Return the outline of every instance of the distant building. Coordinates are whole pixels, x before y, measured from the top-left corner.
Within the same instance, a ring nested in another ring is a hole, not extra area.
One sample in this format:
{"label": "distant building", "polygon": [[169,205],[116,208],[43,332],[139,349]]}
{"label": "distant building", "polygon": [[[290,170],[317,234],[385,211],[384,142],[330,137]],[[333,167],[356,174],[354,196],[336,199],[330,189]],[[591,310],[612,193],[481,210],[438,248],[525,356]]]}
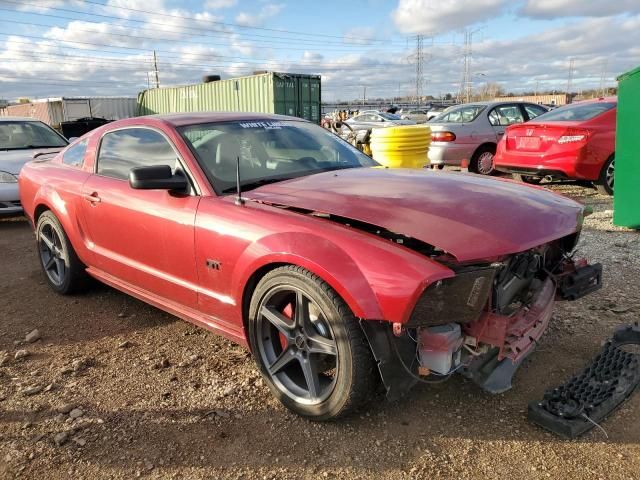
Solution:
{"label": "distant building", "polygon": [[552,95],[540,95],[520,96],[496,97],[495,100],[498,101],[521,101],[533,103],[538,104],[560,106],[570,103],[568,94],[554,94]]}

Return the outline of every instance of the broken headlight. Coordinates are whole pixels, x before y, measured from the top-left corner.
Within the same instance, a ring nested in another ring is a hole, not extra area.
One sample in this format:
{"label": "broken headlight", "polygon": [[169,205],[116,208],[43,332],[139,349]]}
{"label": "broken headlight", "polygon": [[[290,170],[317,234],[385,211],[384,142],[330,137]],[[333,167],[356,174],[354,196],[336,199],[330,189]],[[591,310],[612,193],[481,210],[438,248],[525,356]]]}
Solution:
{"label": "broken headlight", "polygon": [[486,305],[493,286],[496,269],[492,267],[475,268],[457,272],[455,277],[439,281],[432,284],[426,289],[416,304],[408,323],[408,327],[421,326],[433,326],[453,322],[464,324],[478,319],[483,309]]}

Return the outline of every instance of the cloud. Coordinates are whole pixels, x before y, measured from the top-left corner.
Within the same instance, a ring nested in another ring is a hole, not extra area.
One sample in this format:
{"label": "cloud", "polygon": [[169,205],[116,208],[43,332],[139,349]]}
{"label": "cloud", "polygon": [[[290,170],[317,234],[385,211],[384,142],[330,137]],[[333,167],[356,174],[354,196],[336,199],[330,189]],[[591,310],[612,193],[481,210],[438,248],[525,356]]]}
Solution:
{"label": "cloud", "polygon": [[284,4],[267,4],[262,8],[260,12],[254,15],[244,12],[240,12],[235,19],[236,23],[243,26],[254,27],[263,25],[266,20],[275,16],[284,8]]}
{"label": "cloud", "polygon": [[561,17],[590,17],[607,16],[626,13],[635,13],[640,12],[640,1],[636,0],[617,0],[613,2],[600,1],[596,0],[526,0],[525,4],[522,8],[519,13],[525,16],[542,19],[551,19]]}
{"label": "cloud", "polygon": [[501,13],[511,3],[507,0],[400,0],[397,9],[391,14],[398,29],[405,33],[415,33],[435,35],[457,30],[470,25],[490,19]]}
{"label": "cloud", "polygon": [[234,6],[238,3],[237,0],[207,0],[204,5],[204,9],[218,9],[229,8]]}

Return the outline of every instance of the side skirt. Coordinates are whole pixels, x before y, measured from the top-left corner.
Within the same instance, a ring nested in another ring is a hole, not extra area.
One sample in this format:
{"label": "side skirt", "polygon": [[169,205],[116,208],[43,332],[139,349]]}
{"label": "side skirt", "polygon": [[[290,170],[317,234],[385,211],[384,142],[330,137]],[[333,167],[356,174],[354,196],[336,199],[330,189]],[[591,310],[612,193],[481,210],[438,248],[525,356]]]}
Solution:
{"label": "side skirt", "polygon": [[189,307],[172,302],[157,295],[123,281],[107,273],[89,266],[86,271],[93,277],[102,282],[112,287],[151,305],[197,326],[208,330],[216,334],[224,337],[248,349],[249,347],[243,328],[234,326],[223,322],[211,316],[205,315],[203,313]]}

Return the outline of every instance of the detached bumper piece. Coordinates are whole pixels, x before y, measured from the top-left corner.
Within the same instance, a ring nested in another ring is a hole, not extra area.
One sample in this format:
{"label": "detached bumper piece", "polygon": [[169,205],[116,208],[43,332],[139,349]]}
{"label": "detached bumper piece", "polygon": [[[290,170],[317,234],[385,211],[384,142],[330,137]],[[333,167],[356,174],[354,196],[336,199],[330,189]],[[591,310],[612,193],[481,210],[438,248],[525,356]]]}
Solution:
{"label": "detached bumper piece", "polygon": [[530,421],[560,436],[567,438],[574,438],[591,429],[614,411],[622,403],[631,396],[640,383],[640,355],[625,351],[623,346],[631,344],[640,345],[640,327],[637,323],[633,326],[627,326],[617,329],[613,338],[606,343],[590,365],[585,368],[580,375],[572,378],[562,385],[546,392],[541,402],[530,402],[528,409],[528,417]]}
{"label": "detached bumper piece", "polygon": [[575,300],[600,289],[602,285],[602,265],[598,263],[577,268],[572,272],[561,276],[558,280],[558,295],[564,300]]}

